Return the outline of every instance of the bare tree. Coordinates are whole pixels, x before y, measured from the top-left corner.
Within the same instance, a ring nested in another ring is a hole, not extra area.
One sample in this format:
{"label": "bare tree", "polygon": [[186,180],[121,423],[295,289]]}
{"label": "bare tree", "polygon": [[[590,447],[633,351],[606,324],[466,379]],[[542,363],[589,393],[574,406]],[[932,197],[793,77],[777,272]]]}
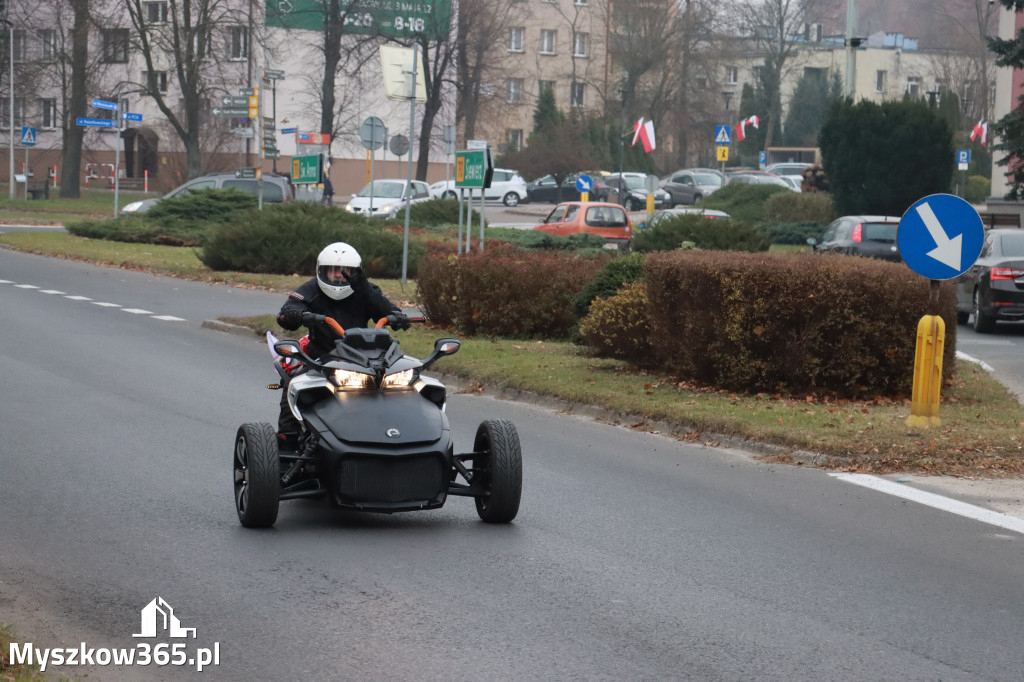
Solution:
{"label": "bare tree", "polygon": [[[496,103],[498,99],[494,87],[488,88],[487,84],[502,80],[508,73],[507,42],[513,19],[524,10],[525,6],[505,0],[464,0],[459,3],[458,30],[456,46],[457,94],[455,120],[456,125],[462,123],[466,139],[475,138],[478,118],[482,109]],[[505,46],[506,50],[496,50],[494,46]]]}
{"label": "bare tree", "polygon": [[952,51],[945,50],[932,58],[933,69],[959,97],[962,111],[968,122],[989,118],[993,104],[991,94],[994,90],[995,71],[994,56],[987,46],[987,36],[995,34],[999,7],[988,0],[949,0],[936,8],[934,23],[939,27],[945,43]]}
{"label": "bare tree", "polygon": [[73,122],[72,112],[85,112],[87,93],[87,88],[89,21],[89,0],[69,0],[73,15],[70,58],[66,64],[69,70],[70,80],[70,94],[64,101],[62,125],[63,131],[63,162],[61,172],[61,198],[79,198],[80,194],[81,160],[84,129]]}

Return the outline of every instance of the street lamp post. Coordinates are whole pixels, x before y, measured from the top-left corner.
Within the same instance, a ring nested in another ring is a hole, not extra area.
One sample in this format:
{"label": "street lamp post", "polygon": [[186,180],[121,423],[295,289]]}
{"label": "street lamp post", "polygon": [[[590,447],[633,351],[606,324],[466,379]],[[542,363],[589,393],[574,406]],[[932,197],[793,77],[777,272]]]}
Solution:
{"label": "street lamp post", "polygon": [[15,166],[14,153],[15,146],[14,137],[14,25],[9,19],[3,18],[0,20],[8,27],[9,51],[9,162],[9,197],[12,201],[16,196]]}

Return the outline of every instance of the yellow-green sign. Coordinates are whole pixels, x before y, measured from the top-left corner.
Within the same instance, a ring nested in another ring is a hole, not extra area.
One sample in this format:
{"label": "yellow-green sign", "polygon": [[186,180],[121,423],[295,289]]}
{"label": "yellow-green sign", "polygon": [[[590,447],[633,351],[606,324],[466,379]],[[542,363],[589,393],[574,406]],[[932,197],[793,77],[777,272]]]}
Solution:
{"label": "yellow-green sign", "polygon": [[[380,0],[342,0],[337,4],[343,33],[383,36],[393,38],[409,38],[422,36],[430,40],[445,40],[449,37],[451,21],[451,0],[418,0],[414,1]],[[330,4],[321,0],[266,0],[265,25],[291,29],[323,31],[325,21],[324,8]]]}
{"label": "yellow-green sign", "polygon": [[293,183],[300,184],[319,183],[321,180],[321,164],[322,156],[319,154],[312,155],[294,156],[292,159],[292,168],[291,179]]}
{"label": "yellow-green sign", "polygon": [[462,188],[484,188],[487,172],[487,159],[486,150],[456,151],[456,163],[455,186]]}

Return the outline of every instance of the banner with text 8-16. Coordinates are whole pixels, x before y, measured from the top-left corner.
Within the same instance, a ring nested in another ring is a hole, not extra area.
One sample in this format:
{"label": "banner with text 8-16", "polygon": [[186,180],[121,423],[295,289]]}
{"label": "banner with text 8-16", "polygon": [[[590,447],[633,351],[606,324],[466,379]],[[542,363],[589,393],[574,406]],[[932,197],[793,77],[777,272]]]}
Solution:
{"label": "banner with text 8-16", "polygon": [[[428,40],[441,40],[449,37],[451,25],[451,0],[341,0],[339,4],[340,18],[343,25],[343,33],[382,36],[392,38],[407,38],[424,35]],[[300,30],[323,31],[325,23],[325,8],[331,5],[320,0],[266,0],[266,26]]]}

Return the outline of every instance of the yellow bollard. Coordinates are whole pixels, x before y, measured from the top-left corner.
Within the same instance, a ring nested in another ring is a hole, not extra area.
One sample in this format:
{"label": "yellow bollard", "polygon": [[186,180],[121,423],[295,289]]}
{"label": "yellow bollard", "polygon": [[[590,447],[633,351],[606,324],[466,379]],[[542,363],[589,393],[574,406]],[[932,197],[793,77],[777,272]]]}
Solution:
{"label": "yellow bollard", "polygon": [[923,427],[940,426],[941,422],[938,416],[942,375],[945,323],[940,315],[927,315],[922,317],[918,325],[913,384],[911,413],[906,422],[907,426]]}
{"label": "yellow bollard", "polygon": [[589,192],[581,192],[581,202],[589,202]]}

